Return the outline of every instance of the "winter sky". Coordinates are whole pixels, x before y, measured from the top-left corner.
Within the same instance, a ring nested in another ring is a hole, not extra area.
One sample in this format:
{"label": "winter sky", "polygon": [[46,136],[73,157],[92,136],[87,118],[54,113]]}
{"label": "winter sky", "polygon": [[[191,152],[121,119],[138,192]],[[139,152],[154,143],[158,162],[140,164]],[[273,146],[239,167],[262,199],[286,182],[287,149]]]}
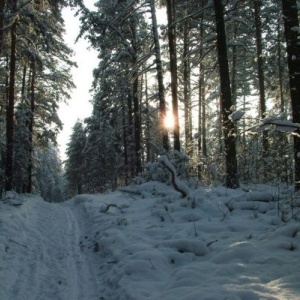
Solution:
{"label": "winter sky", "polygon": [[65,28],[66,32],[65,37],[65,41],[69,47],[73,49],[74,53],[73,60],[77,63],[78,67],[72,69],[73,80],[76,86],[76,88],[71,91],[71,98],[66,104],[62,103],[59,110],[59,115],[63,123],[63,129],[58,137],[58,143],[60,147],[61,155],[62,159],[65,159],[65,155],[66,145],[69,140],[72,128],[77,120],[82,120],[91,115],[92,107],[90,102],[91,98],[89,91],[90,90],[93,78],[92,73],[93,69],[97,67],[97,54],[95,50],[89,48],[88,40],[80,39],[76,44],[75,41],[79,32],[79,18],[74,16],[75,11],[68,8],[64,8],[63,15],[65,22]]}

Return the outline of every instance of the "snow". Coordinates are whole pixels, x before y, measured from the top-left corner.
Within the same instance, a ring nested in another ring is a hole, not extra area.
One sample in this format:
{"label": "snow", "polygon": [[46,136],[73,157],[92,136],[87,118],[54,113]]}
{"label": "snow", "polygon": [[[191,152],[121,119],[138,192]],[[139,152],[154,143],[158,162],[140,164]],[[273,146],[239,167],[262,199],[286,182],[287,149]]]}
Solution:
{"label": "snow", "polygon": [[235,122],[238,121],[244,116],[245,112],[241,110],[236,110],[238,111],[235,111],[230,115],[229,116],[230,119]]}
{"label": "snow", "polygon": [[261,120],[260,124],[256,125],[250,129],[256,131],[261,131],[271,129],[273,126],[275,131],[279,131],[289,133],[300,129],[300,125],[299,123],[295,123],[289,120],[285,120],[286,116],[286,115],[285,111],[283,113],[265,118]]}
{"label": "snow", "polygon": [[173,183],[176,187],[176,189],[180,191],[183,195],[187,196],[190,194],[190,190],[186,183],[179,179],[176,175],[176,170],[174,166],[171,162],[166,155],[163,155],[159,157],[158,161],[168,168],[168,170],[172,173],[174,177],[173,179]]}
{"label": "snow", "polygon": [[[299,202],[289,189],[260,185],[231,190],[221,187],[203,187],[190,191],[189,198],[182,198],[171,186],[154,181],[101,195],[79,195],[63,203],[49,203],[37,196],[9,194],[0,204],[0,300],[7,300],[100,300],[142,300],[146,299],[183,300],[293,300],[300,299],[300,241]],[[294,206],[293,210],[288,209],[292,200]],[[17,206],[12,199],[18,199]]]}

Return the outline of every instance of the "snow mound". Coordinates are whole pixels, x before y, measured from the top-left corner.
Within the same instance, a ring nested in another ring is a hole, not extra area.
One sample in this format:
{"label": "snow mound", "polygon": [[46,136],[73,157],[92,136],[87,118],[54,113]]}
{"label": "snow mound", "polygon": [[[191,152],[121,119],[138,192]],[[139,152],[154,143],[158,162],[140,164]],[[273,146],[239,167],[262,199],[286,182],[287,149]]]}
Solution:
{"label": "snow mound", "polygon": [[73,299],[100,300],[199,300],[237,300],[293,300],[300,299],[300,259],[300,224],[296,217],[298,208],[293,208],[292,217],[286,222],[279,213],[280,207],[287,203],[280,202],[290,193],[283,190],[275,195],[270,186],[256,186],[246,189],[229,190],[223,187],[201,188],[189,191],[195,205],[190,205],[189,199],[184,198],[171,187],[157,182],[151,182],[102,195],[80,195],[64,203],[53,204],[47,203],[36,197],[26,197],[22,205],[17,207],[0,202],[0,299],[63,300]]}

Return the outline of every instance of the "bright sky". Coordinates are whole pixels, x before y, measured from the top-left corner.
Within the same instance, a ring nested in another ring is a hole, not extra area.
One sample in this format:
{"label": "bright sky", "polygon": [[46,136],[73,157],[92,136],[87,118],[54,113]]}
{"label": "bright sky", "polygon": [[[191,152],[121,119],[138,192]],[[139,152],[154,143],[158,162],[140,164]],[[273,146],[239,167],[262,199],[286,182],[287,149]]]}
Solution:
{"label": "bright sky", "polygon": [[76,38],[79,32],[79,19],[74,17],[75,12],[68,8],[63,10],[63,15],[65,22],[65,28],[66,30],[65,41],[69,47],[73,49],[75,53],[73,59],[77,64],[79,68],[73,68],[72,72],[73,80],[76,86],[76,89],[72,90],[71,97],[67,104],[61,104],[58,112],[59,116],[63,123],[64,127],[58,137],[58,143],[60,147],[61,157],[63,160],[67,157],[65,155],[66,145],[69,141],[70,135],[72,131],[72,128],[78,119],[82,120],[91,115],[92,110],[92,106],[90,102],[91,98],[89,91],[90,90],[93,78],[92,73],[93,69],[97,67],[97,55],[96,51],[92,49],[88,49],[89,45],[86,40],[82,39],[75,43]]}

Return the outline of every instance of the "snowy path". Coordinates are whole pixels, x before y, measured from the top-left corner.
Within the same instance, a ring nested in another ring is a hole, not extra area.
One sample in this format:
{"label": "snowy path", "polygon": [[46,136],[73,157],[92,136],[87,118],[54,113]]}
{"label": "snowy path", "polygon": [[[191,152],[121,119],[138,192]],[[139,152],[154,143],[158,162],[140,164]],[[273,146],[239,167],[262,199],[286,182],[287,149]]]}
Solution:
{"label": "snowy path", "polygon": [[[100,299],[96,282],[95,269],[93,262],[92,252],[83,252],[80,247],[80,241],[83,237],[87,229],[82,217],[80,225],[75,214],[79,214],[79,211],[75,211],[69,207],[59,204],[51,204],[39,201],[28,201],[23,206],[19,215],[13,214],[10,216],[15,226],[21,228],[14,228],[13,233],[18,232],[17,235],[7,237],[8,244],[5,249],[5,265],[10,265],[9,270],[6,270],[6,278],[0,278],[0,279],[8,282],[0,292],[0,299],[7,300],[41,300],[48,299],[65,300]],[[24,227],[24,218],[27,220]],[[18,222],[22,220],[22,224]]]}
{"label": "snowy path", "polygon": [[[211,188],[200,188],[194,192],[194,204],[178,195],[171,187],[153,181],[139,186],[135,193],[117,191],[102,195],[81,195],[60,204],[47,203],[36,196],[24,196],[25,202],[17,207],[0,201],[0,300],[207,300],[300,300],[300,195],[299,206],[293,208],[294,217],[287,222],[281,219],[287,217],[285,205],[289,202],[289,191],[281,191],[281,201],[274,201],[277,189],[273,192],[268,186],[253,186],[251,193],[244,190],[228,190],[221,187]],[[283,207],[285,214],[279,217],[278,204]]]}

